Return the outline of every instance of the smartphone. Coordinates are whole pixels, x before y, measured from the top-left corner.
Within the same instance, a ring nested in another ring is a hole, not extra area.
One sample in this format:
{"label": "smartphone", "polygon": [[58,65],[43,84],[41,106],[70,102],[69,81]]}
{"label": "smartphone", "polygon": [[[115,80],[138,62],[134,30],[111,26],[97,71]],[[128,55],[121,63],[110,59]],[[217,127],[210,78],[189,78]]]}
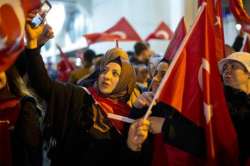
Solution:
{"label": "smartphone", "polygon": [[52,6],[51,5],[49,2],[49,1],[46,0],[46,1],[42,3],[41,7],[40,7],[38,12],[34,18],[33,18],[31,22],[31,26],[34,28],[38,26],[43,22],[45,17],[50,10]]}

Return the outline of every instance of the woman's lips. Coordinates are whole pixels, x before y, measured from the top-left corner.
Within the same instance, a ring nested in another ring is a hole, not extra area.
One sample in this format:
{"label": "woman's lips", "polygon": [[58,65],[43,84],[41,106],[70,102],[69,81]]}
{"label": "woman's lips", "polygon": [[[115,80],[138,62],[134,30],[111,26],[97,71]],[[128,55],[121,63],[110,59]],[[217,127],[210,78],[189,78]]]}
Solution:
{"label": "woman's lips", "polygon": [[111,85],[107,82],[102,82],[103,87],[109,87]]}

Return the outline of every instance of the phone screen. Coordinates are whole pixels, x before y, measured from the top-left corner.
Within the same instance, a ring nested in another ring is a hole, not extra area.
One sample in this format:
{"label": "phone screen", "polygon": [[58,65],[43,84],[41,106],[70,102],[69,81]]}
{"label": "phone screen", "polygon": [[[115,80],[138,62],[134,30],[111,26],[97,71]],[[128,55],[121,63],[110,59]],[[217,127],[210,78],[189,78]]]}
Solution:
{"label": "phone screen", "polygon": [[51,8],[51,4],[47,1],[45,1],[40,8],[38,13],[36,15],[32,20],[31,23],[32,27],[36,27],[38,26],[43,22],[44,18]]}

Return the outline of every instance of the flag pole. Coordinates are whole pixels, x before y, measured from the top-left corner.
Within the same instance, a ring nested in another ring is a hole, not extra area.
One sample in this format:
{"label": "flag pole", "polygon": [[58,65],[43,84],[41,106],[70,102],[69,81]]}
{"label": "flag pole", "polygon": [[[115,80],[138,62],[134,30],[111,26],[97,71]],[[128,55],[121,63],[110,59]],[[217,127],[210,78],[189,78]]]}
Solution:
{"label": "flag pole", "polygon": [[148,109],[144,116],[144,119],[148,119],[152,112],[152,108],[155,104],[160,94],[160,93],[164,86],[164,84],[168,79],[175,65],[181,54],[181,53],[189,39],[195,27],[198,22],[199,19],[207,4],[206,2],[203,2],[199,10],[198,11],[196,18],[191,28],[181,43],[181,44],[174,57],[172,62],[169,67],[169,68],[163,78],[157,90],[151,103],[150,104]]}
{"label": "flag pole", "polygon": [[115,40],[116,46],[116,48],[119,48],[119,45],[118,40]]}

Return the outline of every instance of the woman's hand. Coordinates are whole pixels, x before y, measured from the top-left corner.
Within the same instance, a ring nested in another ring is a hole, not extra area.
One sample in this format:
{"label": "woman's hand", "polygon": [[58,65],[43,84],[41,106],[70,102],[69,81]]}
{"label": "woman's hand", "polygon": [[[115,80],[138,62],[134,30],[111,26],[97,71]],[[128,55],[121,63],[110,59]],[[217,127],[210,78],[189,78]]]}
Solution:
{"label": "woman's hand", "polygon": [[32,28],[30,24],[30,23],[35,16],[37,11],[32,11],[34,12],[29,13],[27,18],[26,21],[26,25],[25,27],[26,31],[27,47],[31,49],[37,48],[38,46],[43,44],[47,42],[50,39],[54,37],[54,35],[52,29],[49,25],[45,24],[42,23],[42,24],[35,28]]}
{"label": "woman's hand", "polygon": [[145,106],[149,106],[151,103],[153,99],[153,93],[151,92],[145,92],[141,94],[136,100],[134,104],[134,107],[139,108],[139,109],[145,107]]}
{"label": "woman's hand", "polygon": [[158,134],[162,132],[162,127],[165,121],[165,118],[160,117],[156,117],[153,116],[149,117],[150,125],[150,132],[154,134]]}
{"label": "woman's hand", "polygon": [[140,151],[142,146],[142,145],[147,138],[148,136],[148,134],[150,123],[148,120],[142,119],[138,119],[140,120],[137,120],[130,126],[128,134],[127,143],[128,147],[133,151]]}

